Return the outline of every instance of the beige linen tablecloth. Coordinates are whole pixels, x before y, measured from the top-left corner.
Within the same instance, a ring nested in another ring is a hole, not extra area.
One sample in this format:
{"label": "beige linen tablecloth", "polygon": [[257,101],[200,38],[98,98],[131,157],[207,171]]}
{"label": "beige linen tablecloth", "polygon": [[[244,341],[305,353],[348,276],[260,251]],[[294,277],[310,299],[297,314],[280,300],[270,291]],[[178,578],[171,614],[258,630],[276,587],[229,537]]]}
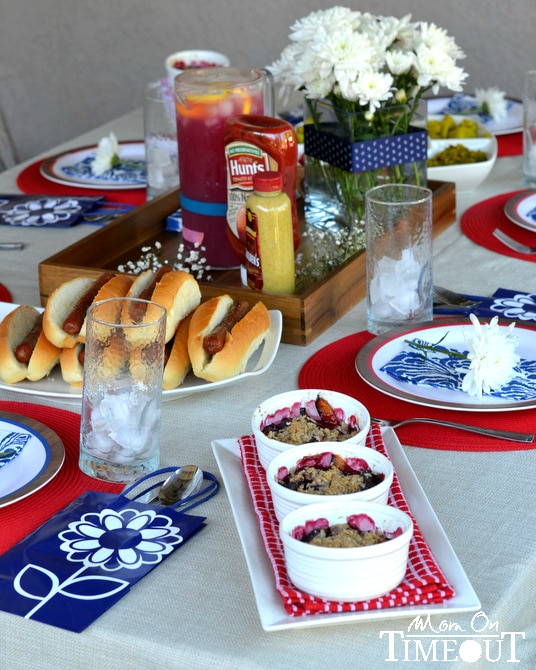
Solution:
{"label": "beige linen tablecloth", "polygon": [[[474,660],[476,646],[485,651],[483,643],[460,648],[462,637],[445,648],[424,639],[421,647],[408,640],[411,618],[266,632],[262,629],[247,567],[225,488],[199,510],[207,519],[207,528],[136,586],[131,592],[84,632],[78,635],[0,612],[0,659],[2,667],[11,670],[103,669],[248,669],[306,668],[373,669],[405,666],[412,660],[424,668],[520,668],[527,670],[536,666],[535,576],[536,544],[534,529],[534,451],[479,453],[442,451],[404,447],[406,454],[480,600],[482,613],[475,622],[481,633],[519,632],[514,656],[520,663],[509,663],[512,636],[506,636],[500,649],[492,645],[488,653],[498,661]],[[165,404],[162,429],[162,466],[194,463],[219,475],[210,440],[242,436],[250,430],[250,416],[256,404],[272,394],[296,387],[299,368],[318,348],[366,327],[365,305],[363,301],[306,348],[283,344],[270,371],[235,386],[182,398]],[[491,253],[465,238],[456,222],[434,242],[434,283],[471,293],[491,294],[498,286],[536,292],[536,273],[534,264]],[[25,230],[3,226],[0,235],[3,241],[24,241],[23,252],[0,252],[0,280],[11,290],[14,302],[39,305],[37,263],[94,229],[80,226],[65,230]],[[474,193],[457,196],[458,217],[471,204],[496,194],[522,188],[520,158],[500,158],[487,182]],[[142,117],[138,110],[48,153],[89,144],[113,130],[120,139],[142,138]],[[438,629],[442,620],[452,631],[472,633],[473,612],[433,616],[430,623]],[[0,174],[0,192],[16,192],[16,176],[21,167]],[[49,402],[0,390],[0,399]],[[481,629],[486,621],[490,630]]]}

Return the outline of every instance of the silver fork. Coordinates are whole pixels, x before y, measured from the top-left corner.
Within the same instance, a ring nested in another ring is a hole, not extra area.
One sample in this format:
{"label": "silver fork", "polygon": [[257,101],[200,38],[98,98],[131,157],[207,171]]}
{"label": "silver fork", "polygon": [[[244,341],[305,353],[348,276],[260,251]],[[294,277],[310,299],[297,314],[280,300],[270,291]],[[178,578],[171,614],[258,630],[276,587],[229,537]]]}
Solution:
{"label": "silver fork", "polygon": [[433,288],[434,305],[449,307],[453,306],[460,307],[473,307],[479,305],[481,301],[474,300],[466,296],[440,286],[434,285]]}
{"label": "silver fork", "polygon": [[495,229],[492,234],[498,239],[506,246],[515,251],[519,253],[526,254],[536,254],[536,246],[529,246],[521,243],[505,234],[504,232],[499,229]]}
{"label": "silver fork", "polygon": [[464,424],[443,420],[427,418],[420,418],[414,417],[402,420],[395,420],[379,419],[371,417],[371,421],[376,423],[383,427],[391,427],[394,429],[403,425],[411,423],[427,423],[445,426],[500,439],[511,441],[526,443],[531,443],[535,440],[533,434],[514,432],[489,428],[467,424]]}

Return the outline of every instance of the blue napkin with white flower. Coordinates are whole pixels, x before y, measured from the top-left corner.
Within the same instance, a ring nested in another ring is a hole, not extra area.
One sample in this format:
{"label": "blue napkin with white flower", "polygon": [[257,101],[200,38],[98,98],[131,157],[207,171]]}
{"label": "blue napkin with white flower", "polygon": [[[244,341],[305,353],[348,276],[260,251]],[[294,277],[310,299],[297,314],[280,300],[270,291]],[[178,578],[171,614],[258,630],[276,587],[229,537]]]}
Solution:
{"label": "blue napkin with white flower", "polygon": [[132,210],[135,206],[105,201],[103,196],[86,196],[82,197],[72,196],[36,195],[8,195],[0,194],[0,224],[25,227],[62,227],[71,226],[82,222],[89,223],[101,223],[93,217],[108,215],[118,215],[126,213]]}
{"label": "blue napkin with white flower", "polygon": [[461,307],[434,305],[434,314],[438,316],[444,315],[467,316],[472,313],[479,318],[491,318],[498,315],[500,319],[516,320],[521,322],[536,323],[536,293],[518,291],[502,288],[498,288],[491,297],[478,296],[466,294],[466,298],[477,301],[477,305],[470,307]]}
{"label": "blue napkin with white flower", "polygon": [[205,518],[179,512],[171,508],[140,503],[121,495],[92,491],[88,491],[0,557],[0,610],[76,632],[81,632],[121,598],[141,579],[204,526]]}

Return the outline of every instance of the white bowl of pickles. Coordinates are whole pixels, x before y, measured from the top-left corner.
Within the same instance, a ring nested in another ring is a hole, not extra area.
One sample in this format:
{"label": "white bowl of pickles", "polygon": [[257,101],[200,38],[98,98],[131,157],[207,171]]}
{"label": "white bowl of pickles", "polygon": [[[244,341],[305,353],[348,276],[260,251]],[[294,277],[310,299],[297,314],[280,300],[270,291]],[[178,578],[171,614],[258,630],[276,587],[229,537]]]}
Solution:
{"label": "white bowl of pickles", "polygon": [[427,170],[428,180],[455,182],[457,192],[466,192],[474,190],[487,178],[493,167],[497,156],[498,145],[496,137],[490,133],[483,125],[471,118],[459,115],[429,115],[428,120],[428,166]]}

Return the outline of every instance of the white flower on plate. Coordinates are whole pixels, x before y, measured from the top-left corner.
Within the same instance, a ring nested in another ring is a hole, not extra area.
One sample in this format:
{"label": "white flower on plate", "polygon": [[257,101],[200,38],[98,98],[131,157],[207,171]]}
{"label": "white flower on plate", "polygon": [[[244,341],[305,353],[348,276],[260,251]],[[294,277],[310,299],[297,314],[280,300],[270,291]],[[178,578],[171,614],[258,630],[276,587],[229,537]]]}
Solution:
{"label": "white flower on plate", "polygon": [[109,170],[120,162],[119,155],[119,145],[115,135],[112,131],[109,136],[102,138],[99,142],[94,160],[93,161],[91,167],[93,174],[100,176]]}
{"label": "white flower on plate", "polygon": [[508,103],[505,97],[505,93],[496,87],[491,87],[487,89],[482,89],[480,88],[475,90],[475,97],[478,105],[484,113],[489,115],[496,121],[500,121],[506,118],[508,111]]}
{"label": "white flower on plate", "polygon": [[498,316],[494,317],[489,324],[481,325],[474,313],[469,315],[474,328],[472,334],[465,331],[466,344],[469,350],[467,357],[470,361],[469,369],[462,381],[462,390],[473,396],[481,398],[482,394],[499,389],[511,380],[515,374],[515,366],[520,362],[520,357],[516,352],[517,338],[513,331],[516,323],[512,323],[506,328],[500,328],[498,324]]}

